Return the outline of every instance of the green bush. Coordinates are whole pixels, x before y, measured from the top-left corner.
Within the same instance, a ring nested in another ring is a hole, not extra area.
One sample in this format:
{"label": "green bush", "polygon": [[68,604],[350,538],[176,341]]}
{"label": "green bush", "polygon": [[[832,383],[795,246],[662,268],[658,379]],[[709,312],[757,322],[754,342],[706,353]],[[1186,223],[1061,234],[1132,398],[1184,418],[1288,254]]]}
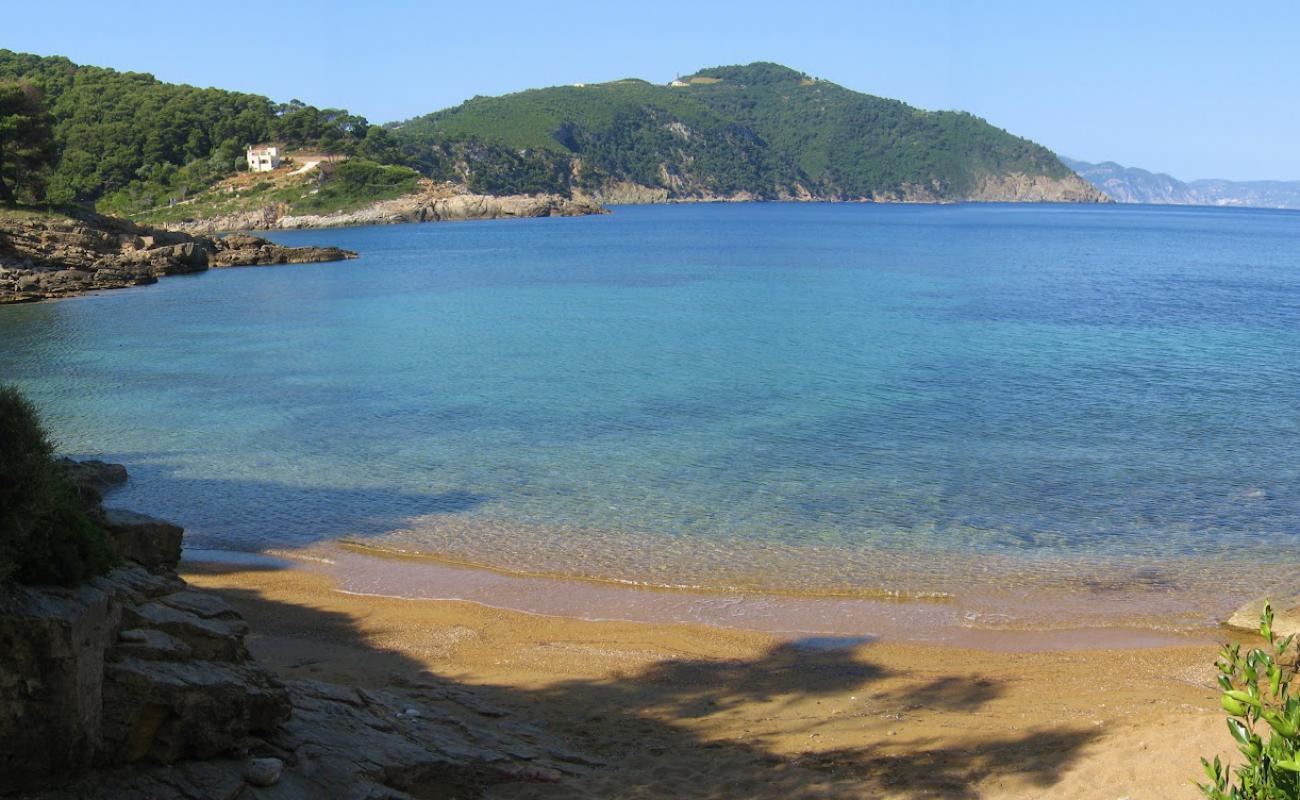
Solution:
{"label": "green bush", "polygon": [[0,386],[0,584],[12,580],[23,583],[72,585],[106,571],[117,560],[105,536],[86,511],[85,502],[60,463],[54,457],[52,445],[33,405],[14,387]]}
{"label": "green bush", "polygon": [[355,208],[376,201],[396,198],[417,190],[419,174],[410,168],[399,166],[385,166],[363,159],[350,159],[336,165],[331,165],[321,170],[322,182],[317,192],[295,204],[294,209],[299,212],[324,213]]}
{"label": "green bush", "polygon": [[[1296,759],[1300,746],[1300,698],[1290,695],[1290,686],[1297,673],[1296,654],[1289,654],[1295,634],[1279,640],[1272,630],[1273,614],[1271,606],[1266,604],[1261,616],[1260,633],[1268,647],[1252,649],[1243,656],[1240,645],[1225,645],[1216,663],[1219,672],[1218,681],[1222,690],[1221,705],[1228,714],[1227,726],[1246,761],[1230,773],[1217,755],[1212,763],[1203,758],[1202,763],[1210,782],[1198,785],[1204,795],[1212,800],[1300,800],[1300,762]],[[1269,734],[1266,741],[1261,734]]]}

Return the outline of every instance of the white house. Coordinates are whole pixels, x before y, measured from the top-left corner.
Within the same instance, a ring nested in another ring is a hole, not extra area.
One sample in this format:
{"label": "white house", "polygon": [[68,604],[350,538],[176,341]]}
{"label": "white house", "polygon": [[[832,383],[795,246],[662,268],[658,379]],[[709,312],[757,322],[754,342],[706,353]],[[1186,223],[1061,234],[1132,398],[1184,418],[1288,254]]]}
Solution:
{"label": "white house", "polygon": [[248,169],[253,172],[268,172],[278,168],[281,164],[281,158],[280,149],[275,145],[262,145],[258,146],[249,146],[247,152]]}

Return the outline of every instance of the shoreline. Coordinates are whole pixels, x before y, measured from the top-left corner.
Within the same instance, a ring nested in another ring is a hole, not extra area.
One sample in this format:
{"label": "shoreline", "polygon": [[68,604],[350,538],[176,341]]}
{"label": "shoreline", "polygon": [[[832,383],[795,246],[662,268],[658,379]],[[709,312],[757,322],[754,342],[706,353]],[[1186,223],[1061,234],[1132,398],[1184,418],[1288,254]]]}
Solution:
{"label": "shoreline", "polygon": [[[1071,616],[1080,600],[1040,594],[1016,598],[981,597],[981,606],[951,598],[845,597],[644,586],[562,576],[519,573],[428,556],[387,552],[336,541],[297,550],[273,549],[258,553],[187,547],[185,563],[311,574],[330,580],[339,594],[414,602],[467,602],[506,612],[582,622],[663,625],[701,625],[720,630],[745,631],[790,640],[809,636],[971,649],[989,652],[1073,651],[1098,648],[1137,649],[1213,644],[1229,633],[1222,625],[1159,622],[1158,615],[1132,613],[1121,601],[1102,622]],[[1035,620],[1019,616],[1027,609],[1047,609],[1048,617]]]}
{"label": "shoreline", "polygon": [[453,685],[476,703],[502,708],[533,727],[542,741],[562,741],[602,761],[586,775],[551,785],[501,786],[485,795],[492,798],[745,797],[1017,798],[1064,797],[1194,798],[1198,755],[1231,752],[1213,685],[1214,642],[1186,642],[1156,647],[999,652],[944,644],[776,634],[690,623],[596,621],[525,613],[467,600],[406,599],[345,592],[330,573],[296,564],[279,570],[264,557],[248,556],[241,563],[196,561],[187,557],[179,571],[194,586],[220,594],[243,614],[253,630],[248,643],[256,658],[285,679],[323,680],[367,688]]}

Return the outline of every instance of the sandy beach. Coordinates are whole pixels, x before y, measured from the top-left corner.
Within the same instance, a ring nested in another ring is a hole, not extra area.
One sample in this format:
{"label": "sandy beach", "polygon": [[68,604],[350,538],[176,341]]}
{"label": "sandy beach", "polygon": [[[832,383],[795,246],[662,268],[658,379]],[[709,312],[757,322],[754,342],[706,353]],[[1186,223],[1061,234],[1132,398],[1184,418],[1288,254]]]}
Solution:
{"label": "sandy beach", "polygon": [[827,638],[794,639],[769,633],[698,625],[587,620],[510,611],[474,602],[393,598],[341,592],[331,576],[307,569],[187,561],[183,577],[230,600],[251,624],[250,648],[258,659],[285,677],[319,678],[363,687],[452,685],[602,762],[585,776],[555,784],[514,784],[495,787],[489,797],[690,798],[1195,798],[1200,754],[1227,753],[1231,744],[1218,709],[1211,667],[1222,631],[1204,631],[1178,645],[1101,650],[1002,650],[916,644],[887,637],[869,642]]}

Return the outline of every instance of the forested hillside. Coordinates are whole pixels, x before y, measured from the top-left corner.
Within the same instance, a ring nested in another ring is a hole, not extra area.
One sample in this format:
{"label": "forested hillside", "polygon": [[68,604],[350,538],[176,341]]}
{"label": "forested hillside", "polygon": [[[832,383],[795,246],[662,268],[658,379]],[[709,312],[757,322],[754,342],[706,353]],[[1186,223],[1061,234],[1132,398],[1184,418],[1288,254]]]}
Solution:
{"label": "forested hillside", "polygon": [[0,84],[18,81],[38,87],[50,111],[57,158],[43,177],[48,200],[93,205],[101,212],[124,215],[155,213],[170,201],[188,197],[242,168],[245,145],[270,139],[289,146],[343,154],[376,164],[408,166],[437,181],[451,181],[481,194],[579,193],[610,201],[723,198],[869,200],[1097,200],[1099,195],[1046,149],[962,112],[926,112],[896,101],[861,94],[778,65],[763,63],[703,70],[670,87],[634,80],[533,90],[499,97],[476,97],[456,107],[395,125],[378,126],[347,110],[277,102],[260,95],[164,83],[150,75],[75,64],[68,60],[0,50]]}
{"label": "forested hillside", "polygon": [[[668,87],[635,79],[534,90],[498,97],[477,97],[460,105],[394,126],[396,135],[412,153],[452,142],[483,142],[509,147],[526,157],[553,164],[569,162],[570,169],[538,169],[539,175],[564,186],[599,193],[624,182],[662,190],[670,197],[736,196],[898,200],[905,199],[1096,199],[1097,194],[1047,149],[962,112],[927,112],[896,101],[861,94],[776,64],[760,63],[703,70]],[[1007,196],[1016,182],[1031,188],[1025,197]]]}
{"label": "forested hillside", "polygon": [[114,211],[195,190],[233,172],[244,159],[245,144],[273,139],[291,145],[355,154],[381,153],[391,144],[385,131],[342,109],[320,109],[295,101],[280,105],[263,96],[160,82],[151,75],[77,65],[63,57],[45,57],[0,50],[0,82],[24,80],[40,88],[51,113],[59,160],[46,181],[48,199],[58,202],[99,203]]}

